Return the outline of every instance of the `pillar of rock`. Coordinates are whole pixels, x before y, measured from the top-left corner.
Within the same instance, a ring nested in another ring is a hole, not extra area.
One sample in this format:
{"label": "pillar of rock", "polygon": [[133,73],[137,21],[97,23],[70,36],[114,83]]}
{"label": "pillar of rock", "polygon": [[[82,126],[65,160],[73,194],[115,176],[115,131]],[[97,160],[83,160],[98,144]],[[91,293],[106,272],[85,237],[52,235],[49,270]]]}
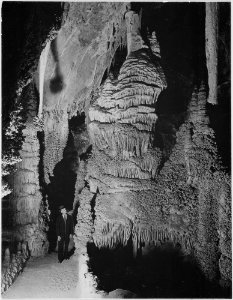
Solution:
{"label": "pillar of rock", "polygon": [[206,21],[205,25],[206,41],[206,60],[208,72],[208,81],[209,89],[208,102],[215,105],[218,104],[217,96],[218,80],[218,28],[219,24],[218,13],[218,2],[206,2]]}
{"label": "pillar of rock", "polygon": [[[142,214],[143,198],[150,197],[148,192],[151,188],[152,180],[156,175],[157,170],[161,157],[160,149],[152,149],[152,132],[157,119],[154,106],[162,90],[166,88],[166,80],[162,69],[158,62],[152,62],[149,49],[143,43],[138,31],[139,25],[139,17],[133,12],[126,13],[131,24],[127,34],[128,48],[128,56],[121,68],[117,80],[108,78],[105,82],[99,95],[89,109],[89,120],[88,129],[93,148],[92,155],[87,164],[87,181],[91,192],[96,194],[94,213],[94,229],[93,239],[97,246],[106,246],[113,247],[120,242],[125,245],[129,239],[133,238],[136,253],[139,243],[138,236],[140,236],[139,229],[145,217],[140,218]],[[144,224],[146,228],[144,235],[145,240],[148,236],[148,226]],[[82,233],[80,220],[77,226]]]}
{"label": "pillar of rock", "polygon": [[10,196],[13,213],[14,228],[14,235],[16,240],[28,242],[29,251],[32,256],[37,256],[44,255],[48,250],[48,243],[46,233],[46,219],[49,213],[45,211],[47,208],[43,201],[39,179],[40,147],[39,141],[37,135],[38,130],[37,126],[33,121],[36,116],[37,110],[37,106],[33,90],[35,86],[31,83],[25,96],[29,98],[28,112],[26,125],[23,131],[24,140],[20,154],[22,161],[16,165],[17,170],[11,177],[10,181],[13,192]]}

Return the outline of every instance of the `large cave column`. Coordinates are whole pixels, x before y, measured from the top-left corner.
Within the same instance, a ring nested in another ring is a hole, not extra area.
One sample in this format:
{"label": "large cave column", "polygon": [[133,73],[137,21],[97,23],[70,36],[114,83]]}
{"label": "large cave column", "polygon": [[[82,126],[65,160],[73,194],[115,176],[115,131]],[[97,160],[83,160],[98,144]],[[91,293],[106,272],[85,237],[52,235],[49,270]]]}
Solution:
{"label": "large cave column", "polygon": [[[191,139],[189,143],[191,147],[188,153],[190,164],[188,184],[195,188],[197,193],[198,204],[194,211],[197,209],[197,226],[195,246],[196,256],[203,272],[209,280],[214,280],[218,279],[218,272],[222,272],[221,268],[221,264],[224,259],[229,262],[228,258],[229,248],[226,236],[226,231],[223,226],[228,224],[223,221],[223,216],[227,216],[229,211],[228,202],[229,196],[227,184],[227,177],[222,170],[220,165],[214,131],[210,126],[209,118],[206,109],[206,95],[205,86],[202,84],[198,91],[194,91],[188,110],[189,114],[187,122],[191,127]],[[222,209],[224,204],[226,204],[226,208]],[[222,253],[220,261],[219,260],[220,253]],[[224,275],[227,277],[227,271]]]}
{"label": "large cave column", "polygon": [[208,102],[212,104],[218,104],[217,94],[218,86],[218,40],[219,36],[218,35],[219,19],[218,15],[219,13],[218,2],[206,2],[206,21],[205,25],[206,41],[206,60],[208,72],[208,81],[209,89]]}
{"label": "large cave column", "polygon": [[[92,156],[88,161],[88,184],[99,191],[96,197],[94,231],[93,237],[95,244],[99,247],[114,247],[119,244],[126,246],[131,237],[133,241],[135,255],[140,244],[139,236],[142,242],[148,238],[152,240],[156,238],[157,229],[163,224],[159,218],[155,220],[157,202],[151,205],[150,195],[154,196],[152,189],[152,181],[156,176],[158,166],[161,160],[161,151],[152,147],[152,141],[153,131],[157,118],[154,106],[162,90],[166,88],[166,80],[158,56],[153,59],[150,49],[144,44],[139,31],[140,26],[139,17],[135,12],[129,11],[126,16],[128,55],[121,68],[117,79],[107,78],[101,89],[100,93],[89,109],[89,116],[90,122],[88,126],[90,136],[93,146]],[[151,229],[151,225],[157,225],[157,228]],[[140,227],[145,227],[142,235]]]}
{"label": "large cave column", "polygon": [[46,233],[46,229],[47,229],[44,217],[48,212],[44,211],[47,209],[41,193],[41,189],[39,179],[40,149],[40,144],[37,135],[39,129],[34,121],[37,110],[37,105],[34,92],[34,85],[32,84],[27,87],[27,94],[23,97],[27,97],[29,102],[27,120],[25,128],[23,131],[24,140],[20,154],[22,161],[17,164],[17,171],[11,176],[10,181],[13,191],[11,196],[11,203],[13,212],[14,234],[17,240],[28,242],[29,249],[32,256],[37,256],[44,255],[48,250],[48,243]]}

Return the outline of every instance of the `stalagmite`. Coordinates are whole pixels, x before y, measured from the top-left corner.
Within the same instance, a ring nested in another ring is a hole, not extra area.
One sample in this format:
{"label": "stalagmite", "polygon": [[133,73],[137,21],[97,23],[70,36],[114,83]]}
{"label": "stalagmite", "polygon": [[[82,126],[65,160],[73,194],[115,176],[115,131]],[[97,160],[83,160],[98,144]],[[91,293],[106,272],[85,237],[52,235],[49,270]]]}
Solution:
{"label": "stalagmite", "polygon": [[206,20],[205,24],[206,44],[206,58],[208,73],[208,81],[209,89],[208,102],[215,105],[218,104],[218,97],[217,93],[218,85],[218,46],[219,16],[218,18],[219,10],[218,6],[220,5],[216,2],[205,2],[206,10]]}
{"label": "stalagmite", "polygon": [[160,51],[159,43],[158,43],[155,31],[153,31],[150,37],[148,34],[148,38],[150,42],[150,47],[154,55],[155,55],[160,58],[161,58]]}

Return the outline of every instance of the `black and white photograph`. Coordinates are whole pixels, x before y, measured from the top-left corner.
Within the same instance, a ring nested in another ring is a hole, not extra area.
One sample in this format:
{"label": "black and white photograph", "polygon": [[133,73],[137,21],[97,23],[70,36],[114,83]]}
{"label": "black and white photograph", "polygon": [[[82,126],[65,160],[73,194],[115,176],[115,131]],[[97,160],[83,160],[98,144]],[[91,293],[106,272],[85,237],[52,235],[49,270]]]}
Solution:
{"label": "black and white photograph", "polygon": [[1,173],[2,177],[1,192],[1,299],[109,298],[174,299],[232,299],[231,146],[231,1],[206,2],[188,1],[120,1],[72,1],[1,1]]}

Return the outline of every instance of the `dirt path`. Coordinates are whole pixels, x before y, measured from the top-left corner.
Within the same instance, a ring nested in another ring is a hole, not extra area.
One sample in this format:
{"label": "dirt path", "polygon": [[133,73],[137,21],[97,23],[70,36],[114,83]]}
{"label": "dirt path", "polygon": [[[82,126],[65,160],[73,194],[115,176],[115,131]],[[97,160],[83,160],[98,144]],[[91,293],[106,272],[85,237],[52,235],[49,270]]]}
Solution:
{"label": "dirt path", "polygon": [[73,256],[68,260],[63,261],[60,265],[57,261],[57,253],[53,253],[41,258],[31,258],[28,262],[22,274],[20,274],[14,283],[2,297],[6,299],[25,298],[73,298],[77,297],[77,290],[76,288],[78,280],[78,269],[77,257]]}

